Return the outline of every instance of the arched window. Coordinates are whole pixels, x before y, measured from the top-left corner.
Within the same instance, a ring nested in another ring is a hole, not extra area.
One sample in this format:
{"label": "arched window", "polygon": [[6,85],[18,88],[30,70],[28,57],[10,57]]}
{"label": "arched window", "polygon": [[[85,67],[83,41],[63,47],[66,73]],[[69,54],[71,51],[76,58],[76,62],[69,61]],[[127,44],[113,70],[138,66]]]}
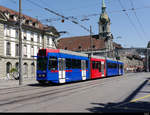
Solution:
{"label": "arched window", "polygon": [[28,72],[28,64],[26,63],[24,63],[23,68],[23,73],[27,78]]}
{"label": "arched window", "polygon": [[18,61],[15,65],[16,68],[19,73],[19,65]]}
{"label": "arched window", "polygon": [[7,62],[6,65],[6,72],[7,74],[10,73],[11,67],[12,69],[12,64],[9,62]]}
{"label": "arched window", "polygon": [[34,75],[35,71],[35,66],[34,61],[31,65],[31,75]]}

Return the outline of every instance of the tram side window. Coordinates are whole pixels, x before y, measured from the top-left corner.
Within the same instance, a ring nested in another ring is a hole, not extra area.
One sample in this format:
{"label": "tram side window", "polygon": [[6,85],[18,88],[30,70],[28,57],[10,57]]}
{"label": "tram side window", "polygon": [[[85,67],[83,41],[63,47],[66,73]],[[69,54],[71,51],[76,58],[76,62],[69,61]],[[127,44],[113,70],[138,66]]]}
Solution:
{"label": "tram side window", "polygon": [[115,62],[114,64],[114,68],[117,68],[117,64]]}
{"label": "tram side window", "polygon": [[92,64],[92,68],[95,69],[96,67],[95,61],[93,61]]}
{"label": "tram side window", "polygon": [[66,69],[71,69],[72,67],[72,60],[70,59],[66,59]]}
{"label": "tram side window", "polygon": [[57,62],[57,58],[55,57],[50,57],[49,60],[48,69],[51,70],[57,70],[58,66]]}
{"label": "tram side window", "polygon": [[81,60],[76,60],[76,67],[79,69],[81,69]]}
{"label": "tram side window", "polygon": [[88,61],[86,61],[86,69],[88,69]]}
{"label": "tram side window", "polygon": [[113,68],[112,63],[108,63],[108,68],[112,68],[112,66]]}
{"label": "tram side window", "polygon": [[72,69],[81,69],[81,60],[73,59],[72,60]]}
{"label": "tram side window", "polygon": [[100,73],[101,71],[101,62],[98,62],[98,67]]}
{"label": "tram side window", "polygon": [[95,69],[98,69],[99,64],[98,66],[98,64],[100,63],[96,62],[95,61],[96,64]]}
{"label": "tram side window", "polygon": [[116,68],[117,68],[117,64],[115,63],[108,63],[108,68],[113,68],[111,69]]}

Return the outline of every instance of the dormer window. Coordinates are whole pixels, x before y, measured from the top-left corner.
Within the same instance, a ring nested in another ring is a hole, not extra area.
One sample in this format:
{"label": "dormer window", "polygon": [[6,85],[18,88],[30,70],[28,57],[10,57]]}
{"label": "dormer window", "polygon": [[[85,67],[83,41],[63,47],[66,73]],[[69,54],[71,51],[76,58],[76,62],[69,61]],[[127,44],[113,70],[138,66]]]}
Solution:
{"label": "dormer window", "polygon": [[29,25],[29,20],[27,20],[26,19],[25,24]]}
{"label": "dormer window", "polygon": [[32,24],[35,28],[36,24],[34,21]]}
{"label": "dormer window", "polygon": [[34,26],[32,24],[32,20],[29,20],[29,25],[32,26]]}
{"label": "dormer window", "polygon": [[14,15],[11,15],[9,16],[11,20],[12,18],[14,21]]}

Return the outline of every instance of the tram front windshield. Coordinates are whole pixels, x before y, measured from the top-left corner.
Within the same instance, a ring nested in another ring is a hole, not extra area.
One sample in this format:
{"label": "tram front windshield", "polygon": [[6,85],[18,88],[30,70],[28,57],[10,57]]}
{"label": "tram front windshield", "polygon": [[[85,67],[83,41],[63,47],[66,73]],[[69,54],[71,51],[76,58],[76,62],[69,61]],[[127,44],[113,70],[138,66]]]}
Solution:
{"label": "tram front windshield", "polygon": [[47,59],[48,61],[47,57],[39,57],[37,60],[37,69],[43,71],[45,71],[47,68]]}

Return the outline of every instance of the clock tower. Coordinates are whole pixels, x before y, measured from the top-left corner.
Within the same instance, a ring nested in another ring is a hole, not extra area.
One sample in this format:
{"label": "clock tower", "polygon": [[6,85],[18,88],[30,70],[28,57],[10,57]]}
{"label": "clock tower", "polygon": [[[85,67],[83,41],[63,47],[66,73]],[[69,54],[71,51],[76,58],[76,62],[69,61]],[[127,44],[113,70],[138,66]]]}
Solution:
{"label": "clock tower", "polygon": [[106,1],[102,0],[102,12],[99,19],[99,35],[105,38],[109,36],[110,36],[111,32],[110,31],[110,20],[106,12],[106,7],[105,2]]}
{"label": "clock tower", "polygon": [[103,39],[105,44],[105,48],[106,48],[105,50],[106,54],[105,52],[106,57],[114,57],[114,51],[113,40],[113,36],[111,32],[110,31],[110,23],[111,25],[110,21],[110,17],[109,19],[108,15],[106,11],[106,7],[105,2],[106,1],[102,0],[102,11],[100,15],[99,22],[99,39]]}

